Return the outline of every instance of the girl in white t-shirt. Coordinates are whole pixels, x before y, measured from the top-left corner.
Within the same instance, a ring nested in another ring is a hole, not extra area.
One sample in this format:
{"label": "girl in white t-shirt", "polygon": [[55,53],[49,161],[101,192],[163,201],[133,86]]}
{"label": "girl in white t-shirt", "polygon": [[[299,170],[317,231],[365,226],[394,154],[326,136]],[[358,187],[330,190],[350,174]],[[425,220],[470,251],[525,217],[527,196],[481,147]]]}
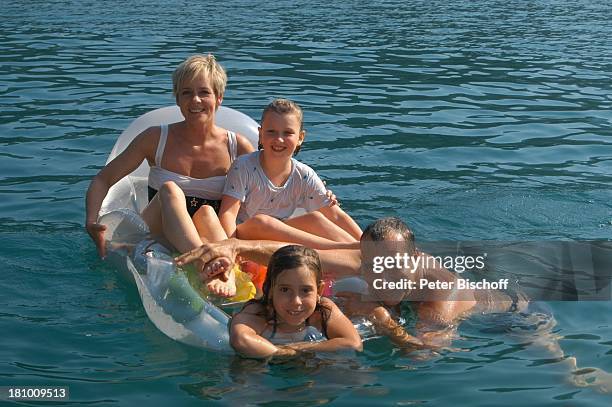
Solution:
{"label": "girl in white t-shirt", "polygon": [[[302,123],[303,114],[301,108],[294,102],[284,99],[276,99],[264,109],[259,130],[259,151],[238,158],[232,165],[228,174],[219,213],[219,219],[227,235],[245,239],[271,240],[296,243],[318,249],[328,249],[337,247],[339,242],[357,242],[363,232],[352,218],[327,198],[324,184],[310,167],[292,158],[299,150],[305,135]],[[308,213],[297,217],[289,218],[296,208],[304,208]]]}

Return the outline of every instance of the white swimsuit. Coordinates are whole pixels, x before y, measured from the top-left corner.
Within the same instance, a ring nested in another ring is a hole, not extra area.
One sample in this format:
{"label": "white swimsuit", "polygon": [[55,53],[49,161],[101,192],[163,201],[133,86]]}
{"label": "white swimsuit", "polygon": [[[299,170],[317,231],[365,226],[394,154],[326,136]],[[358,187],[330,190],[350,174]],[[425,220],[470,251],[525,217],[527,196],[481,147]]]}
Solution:
{"label": "white swimsuit", "polygon": [[310,325],[306,325],[303,330],[298,332],[286,333],[277,331],[274,325],[272,327],[268,325],[260,335],[262,337],[268,340],[275,345],[281,345],[300,342],[320,341],[328,338],[316,328]]}
{"label": "white swimsuit", "polygon": [[[188,176],[170,171],[161,167],[162,158],[167,140],[168,132],[168,124],[160,125],[161,131],[160,137],[155,156],[155,165],[150,168],[148,179],[149,200],[151,200],[163,183],[170,181],[175,182],[183,191],[186,197],[187,208],[191,216],[204,204],[210,205],[218,212],[226,179],[226,175],[220,176],[215,176],[201,179]],[[237,142],[236,133],[228,131],[228,149],[230,157],[230,164],[233,163],[237,155]]]}

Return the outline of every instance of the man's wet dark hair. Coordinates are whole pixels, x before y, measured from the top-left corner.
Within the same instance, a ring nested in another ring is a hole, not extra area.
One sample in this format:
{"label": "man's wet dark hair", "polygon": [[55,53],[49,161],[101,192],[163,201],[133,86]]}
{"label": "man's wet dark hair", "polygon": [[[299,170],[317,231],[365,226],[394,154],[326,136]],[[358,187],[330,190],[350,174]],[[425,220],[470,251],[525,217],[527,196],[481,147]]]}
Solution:
{"label": "man's wet dark hair", "polygon": [[404,251],[412,256],[416,251],[415,240],[413,232],[410,229],[407,224],[397,217],[388,217],[379,219],[367,226],[362,235],[361,240],[367,239],[371,241],[376,242],[393,239],[397,236],[401,236],[405,244]]}

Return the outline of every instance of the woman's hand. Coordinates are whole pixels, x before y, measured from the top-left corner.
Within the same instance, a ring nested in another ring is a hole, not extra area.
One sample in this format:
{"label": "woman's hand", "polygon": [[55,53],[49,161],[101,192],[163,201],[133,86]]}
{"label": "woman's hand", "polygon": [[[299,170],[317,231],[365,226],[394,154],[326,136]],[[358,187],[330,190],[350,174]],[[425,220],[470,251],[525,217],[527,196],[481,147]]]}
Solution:
{"label": "woman's hand", "polygon": [[107,228],[105,225],[95,222],[88,222],[86,225],[86,229],[91,238],[94,242],[96,246],[99,256],[103,259],[105,258],[106,254],[105,242],[104,238],[105,232]]}
{"label": "woman's hand", "polygon": [[148,157],[154,157],[159,135],[159,127],[151,127],[141,133],[127,146],[125,150],[104,167],[100,171],[92,180],[87,191],[86,198],[86,230],[96,245],[98,253],[103,259],[106,255],[104,233],[107,227],[97,222],[101,206],[110,188],[121,179],[129,174],[133,171]]}

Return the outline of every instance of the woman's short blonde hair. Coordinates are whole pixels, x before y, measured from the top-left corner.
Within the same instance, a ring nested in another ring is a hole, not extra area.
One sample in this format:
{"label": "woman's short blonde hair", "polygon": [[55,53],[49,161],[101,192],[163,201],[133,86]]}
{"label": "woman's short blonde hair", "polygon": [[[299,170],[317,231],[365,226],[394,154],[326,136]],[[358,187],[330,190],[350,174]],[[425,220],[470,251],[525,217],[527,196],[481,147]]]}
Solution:
{"label": "woman's short blonde hair", "polygon": [[223,97],[227,81],[227,76],[225,71],[212,54],[206,55],[193,55],[179,65],[175,70],[172,77],[173,83],[173,93],[178,104],[179,92],[184,82],[198,76],[202,75],[209,80],[214,92],[217,97]]}

